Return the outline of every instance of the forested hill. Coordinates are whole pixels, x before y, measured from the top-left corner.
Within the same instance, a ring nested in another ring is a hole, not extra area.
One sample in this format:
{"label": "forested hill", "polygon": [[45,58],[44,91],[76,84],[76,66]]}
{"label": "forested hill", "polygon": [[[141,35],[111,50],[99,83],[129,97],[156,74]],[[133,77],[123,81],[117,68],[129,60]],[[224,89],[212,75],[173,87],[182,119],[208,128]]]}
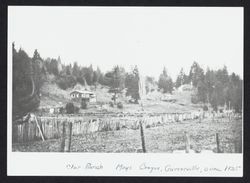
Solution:
{"label": "forested hill", "polygon": [[[72,88],[77,84],[93,86],[100,85],[108,87],[110,92],[115,94],[125,90],[127,96],[131,96],[137,104],[140,99],[140,93],[138,84],[140,80],[140,68],[134,66],[132,70],[126,71],[122,66],[116,65],[109,71],[104,74],[98,66],[95,70],[92,66],[81,66],[76,62],[72,64],[62,64],[60,57],[56,58],[42,58],[36,49],[32,57],[28,56],[26,52],[21,48],[17,51],[13,43],[13,99],[14,113],[21,115],[21,114],[34,109],[38,107],[40,102],[40,90],[44,83],[48,81],[49,76],[53,75],[54,77],[53,83],[63,90],[66,90]],[[155,90],[163,93],[167,93],[171,94],[175,89],[185,84],[190,84],[198,90],[192,98],[192,103],[199,103],[210,104],[216,111],[218,106],[226,105],[239,113],[242,109],[242,90],[243,82],[241,78],[234,73],[229,74],[226,66],[218,70],[214,70],[207,68],[205,71],[196,61],[191,65],[189,74],[184,73],[182,67],[175,82],[167,72],[167,68],[163,68],[163,72],[161,73],[159,78],[156,78],[145,76],[145,89],[147,94]]]}

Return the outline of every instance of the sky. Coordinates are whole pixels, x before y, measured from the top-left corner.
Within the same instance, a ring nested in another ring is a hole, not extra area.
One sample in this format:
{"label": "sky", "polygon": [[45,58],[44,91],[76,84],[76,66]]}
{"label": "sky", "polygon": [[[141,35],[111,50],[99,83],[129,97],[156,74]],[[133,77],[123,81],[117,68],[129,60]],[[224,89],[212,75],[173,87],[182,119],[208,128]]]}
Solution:
{"label": "sky", "polygon": [[119,65],[124,67],[128,72],[132,65],[137,65],[141,74],[155,77],[157,80],[165,66],[171,78],[175,79],[181,68],[188,74],[190,67],[194,61],[198,62],[205,70],[208,67],[212,69],[222,68],[225,64],[227,66],[229,73],[234,72],[243,78],[243,8],[239,7],[195,7],[95,7],[21,7],[11,6],[8,10],[8,38],[9,48],[11,48],[11,43],[14,41],[17,49],[22,48],[31,56],[36,48],[43,59],[48,57],[55,58],[61,57],[61,61],[66,64],[76,62],[80,65],[85,66],[94,65],[94,69],[98,65],[103,72],[111,70],[114,65]]}

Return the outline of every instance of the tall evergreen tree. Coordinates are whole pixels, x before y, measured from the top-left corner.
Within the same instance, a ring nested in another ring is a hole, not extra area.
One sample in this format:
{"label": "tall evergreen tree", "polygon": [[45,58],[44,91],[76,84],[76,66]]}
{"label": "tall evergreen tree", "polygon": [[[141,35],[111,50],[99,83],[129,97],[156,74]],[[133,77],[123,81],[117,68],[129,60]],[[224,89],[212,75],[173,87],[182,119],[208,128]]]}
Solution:
{"label": "tall evergreen tree", "polygon": [[34,52],[32,60],[32,64],[33,74],[35,84],[39,94],[40,92],[40,88],[41,88],[43,83],[45,79],[46,71],[45,66],[44,66],[42,58],[41,59],[39,52],[38,54],[37,48]]}
{"label": "tall evergreen tree", "polygon": [[35,80],[34,74],[35,74],[33,69],[32,60],[27,54],[24,50],[21,49],[17,52],[15,48],[14,44],[12,45],[13,57],[13,110],[13,120],[19,119],[20,118],[30,112],[36,110],[39,105],[40,101],[39,92],[38,94],[39,89]]}
{"label": "tall evergreen tree", "polygon": [[181,68],[179,75],[178,75],[175,83],[175,87],[177,88],[184,84],[188,84],[189,80],[188,82],[188,77],[184,72],[183,68]]}
{"label": "tall evergreen tree", "polygon": [[135,101],[135,103],[138,103],[138,100],[140,100],[139,87],[139,71],[137,67],[138,66],[135,66],[132,71],[132,72],[127,74],[126,78],[125,85],[127,89],[126,94],[126,96],[131,96]]}
{"label": "tall evergreen tree", "polygon": [[225,67],[224,65],[223,69],[219,69],[216,73],[216,79],[222,83],[224,85],[226,85],[229,81],[229,77],[227,69],[226,65]]}
{"label": "tall evergreen tree", "polygon": [[76,78],[80,77],[80,69],[77,63],[78,62],[74,62],[72,70],[72,75]]}
{"label": "tall evergreen tree", "polygon": [[34,61],[38,59],[38,60],[42,60],[40,56],[40,54],[39,54],[37,49],[35,49],[32,60]]}
{"label": "tall evergreen tree", "polygon": [[125,72],[124,68],[117,66],[115,66],[112,71],[107,73],[106,76],[110,83],[110,89],[109,91],[114,94],[113,98],[111,98],[115,101],[113,102],[116,102],[117,96],[117,94],[121,92],[124,88],[125,76]]}
{"label": "tall evergreen tree", "polygon": [[163,89],[163,93],[172,93],[173,89],[173,82],[170,76],[168,76],[167,72],[165,67],[164,66],[163,73],[160,75],[158,83],[158,87],[159,89]]}
{"label": "tall evergreen tree", "polygon": [[215,87],[216,77],[215,73],[214,71],[209,69],[210,68],[207,68],[205,76],[204,81],[206,88],[207,93],[206,96],[207,99],[206,99],[209,104],[211,101],[212,94]]}
{"label": "tall evergreen tree", "polygon": [[194,62],[191,67],[189,74],[189,79],[191,83],[192,81],[193,86],[197,87],[198,82],[201,80],[203,81],[204,79],[204,72],[202,68],[201,68],[197,62]]}
{"label": "tall evergreen tree", "polygon": [[50,67],[51,73],[55,75],[56,76],[58,76],[59,75],[58,64],[56,59],[51,59],[50,63]]}

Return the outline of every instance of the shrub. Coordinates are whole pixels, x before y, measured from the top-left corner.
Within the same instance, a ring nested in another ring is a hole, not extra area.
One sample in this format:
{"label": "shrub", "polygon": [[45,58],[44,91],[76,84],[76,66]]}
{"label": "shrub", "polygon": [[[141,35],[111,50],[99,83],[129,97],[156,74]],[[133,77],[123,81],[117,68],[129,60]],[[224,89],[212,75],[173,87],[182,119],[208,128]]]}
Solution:
{"label": "shrub", "polygon": [[204,105],[203,108],[204,111],[208,111],[208,106],[206,105]]}
{"label": "shrub", "polygon": [[66,90],[68,86],[67,87],[66,83],[61,80],[60,80],[56,82],[58,83],[57,84],[61,89]]}
{"label": "shrub", "polygon": [[121,102],[119,102],[118,101],[117,106],[119,109],[123,109],[123,103]]}
{"label": "shrub", "polygon": [[76,83],[77,83],[75,78],[72,76],[61,76],[63,77],[58,77],[56,82],[59,87],[64,90],[67,90],[65,89],[70,88],[76,85]]}
{"label": "shrub", "polygon": [[113,102],[109,102],[109,106],[112,107],[114,107],[114,103]]}
{"label": "shrub", "polygon": [[60,107],[59,112],[61,114],[65,113],[64,112],[64,108],[62,107]]}
{"label": "shrub", "polygon": [[75,107],[73,103],[67,103],[65,109],[66,107],[66,113],[69,114],[73,114],[75,111]]}
{"label": "shrub", "polygon": [[87,109],[87,102],[84,100],[82,100],[81,105],[82,110],[83,109]]}

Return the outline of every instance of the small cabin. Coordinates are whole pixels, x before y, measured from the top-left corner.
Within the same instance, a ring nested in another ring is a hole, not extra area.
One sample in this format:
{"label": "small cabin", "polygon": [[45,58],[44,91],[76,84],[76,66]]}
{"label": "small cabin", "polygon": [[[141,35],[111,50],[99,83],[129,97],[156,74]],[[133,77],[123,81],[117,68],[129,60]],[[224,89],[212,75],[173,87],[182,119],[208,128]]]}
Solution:
{"label": "small cabin", "polygon": [[193,90],[193,86],[190,84],[183,84],[185,85],[181,85],[178,89],[179,92],[188,91],[192,91]]}
{"label": "small cabin", "polygon": [[84,100],[88,102],[96,102],[96,96],[93,92],[84,90],[84,91],[79,90],[75,90],[71,92],[70,95],[71,99],[74,100]]}

